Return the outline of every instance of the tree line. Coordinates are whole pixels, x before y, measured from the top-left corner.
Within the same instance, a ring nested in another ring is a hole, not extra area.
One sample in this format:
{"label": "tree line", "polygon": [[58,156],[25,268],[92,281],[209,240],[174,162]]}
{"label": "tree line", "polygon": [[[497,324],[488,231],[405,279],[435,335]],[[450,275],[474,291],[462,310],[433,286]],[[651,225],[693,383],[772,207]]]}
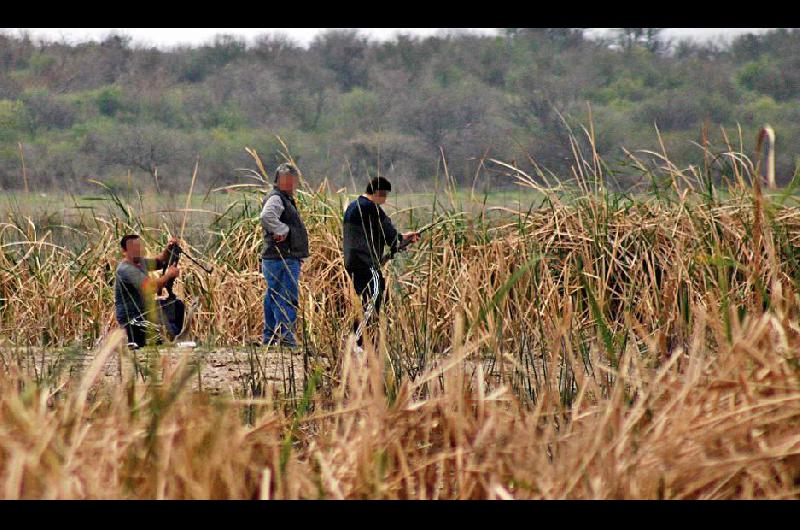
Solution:
{"label": "tree line", "polygon": [[600,155],[610,162],[615,185],[629,186],[641,177],[627,164],[623,148],[661,150],[656,127],[672,160],[687,165],[703,160],[698,144],[704,124],[709,129],[712,148],[723,149],[722,127],[737,148],[740,129],[745,149],[752,150],[757,127],[768,121],[778,133],[776,165],[779,183],[790,180],[798,161],[793,149],[800,137],[800,31],[783,29],[740,36],[725,42],[666,41],[660,28],[620,28],[608,38],[589,38],[582,28],[504,28],[495,36],[455,34],[421,38],[401,35],[389,42],[374,42],[355,31],[328,31],[305,48],[283,35],[263,35],[250,44],[235,36],[219,35],[206,45],[165,50],[133,44],[127,36],[113,34],[100,41],[75,44],[36,41],[27,36],[0,35],[0,185],[5,190],[23,188],[22,158],[31,189],[84,191],[92,178],[114,185],[177,191],[187,188],[196,159],[200,157],[199,181],[206,186],[221,186],[241,179],[235,169],[251,165],[243,147],[254,147],[271,166],[278,162],[278,135],[286,142],[307,178],[316,183],[326,178],[336,186],[360,186],[366,176],[380,173],[397,181],[401,188],[430,188],[445,166],[454,180],[493,189],[513,185],[512,180],[483,161],[492,158],[508,161],[527,171],[537,164],[568,178],[574,165],[569,135],[592,123]]}

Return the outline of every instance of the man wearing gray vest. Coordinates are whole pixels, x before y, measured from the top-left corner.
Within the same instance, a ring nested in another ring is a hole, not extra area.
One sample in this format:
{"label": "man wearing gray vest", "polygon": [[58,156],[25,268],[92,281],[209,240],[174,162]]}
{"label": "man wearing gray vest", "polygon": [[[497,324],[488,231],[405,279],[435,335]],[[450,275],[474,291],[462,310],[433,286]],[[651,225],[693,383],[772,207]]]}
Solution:
{"label": "man wearing gray vest", "polygon": [[308,235],[295,203],[294,192],[298,185],[299,171],[291,164],[285,163],[278,167],[275,174],[275,186],[264,202],[260,217],[264,238],[264,250],[262,256],[262,272],[267,282],[267,288],[264,299],[264,325],[262,341],[265,346],[278,344],[294,348],[297,344],[294,331],[299,293],[299,279],[302,260],[309,256]]}

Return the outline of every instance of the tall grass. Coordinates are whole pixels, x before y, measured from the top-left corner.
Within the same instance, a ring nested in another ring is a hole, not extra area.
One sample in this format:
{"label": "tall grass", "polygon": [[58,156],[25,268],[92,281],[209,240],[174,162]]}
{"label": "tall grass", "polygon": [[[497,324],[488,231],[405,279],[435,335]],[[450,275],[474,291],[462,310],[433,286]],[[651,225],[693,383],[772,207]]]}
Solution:
{"label": "tall grass", "polygon": [[[544,171],[532,176],[498,160],[493,163],[545,198],[539,208],[473,210],[452,198],[395,214],[396,224],[411,228],[441,214],[461,213],[387,268],[389,297],[380,332],[362,360],[351,356],[350,322],[358,307],[343,267],[340,249],[341,216],[348,197],[323,185],[301,189],[297,197],[311,236],[312,257],[303,266],[299,315],[304,354],[302,388],[291,389],[253,378],[233,400],[187,391],[197,368],[187,356],[172,367],[168,357],[154,356],[148,377],[138,376],[113,324],[112,282],[119,237],[126,231],[139,231],[154,252],[168,237],[163,227],[142,224],[125,201],[109,191],[110,213],[80,227],[87,243],[72,249],[54,243],[47,231],[15,218],[0,227],[0,322],[3,338],[0,390],[0,496],[7,498],[762,498],[797,497],[800,484],[800,341],[795,244],[800,234],[800,212],[788,204],[792,189],[770,196],[750,184],[758,164],[729,149],[702,168],[676,168],[663,153],[629,154],[630,167],[652,183],[648,189],[625,195],[607,188],[611,170],[595,153],[590,130],[585,140],[574,138],[574,178],[552,188]],[[185,297],[200,303],[192,332],[206,347],[242,345],[260,334],[263,282],[259,270],[258,192],[247,193],[209,226],[204,239],[190,239],[184,247],[215,267],[209,275],[186,262],[180,283]],[[70,374],[43,354],[67,345],[96,348],[91,365]],[[115,384],[98,383],[98,372],[116,353],[120,370]]]}
{"label": "tall grass", "polygon": [[[798,496],[800,394],[795,363],[799,334],[776,316],[766,313],[734,329],[733,342],[712,353],[702,348],[702,330],[725,337],[720,325],[703,314],[685,354],[676,355],[654,370],[632,348],[621,356],[618,371],[596,362],[596,375],[576,369],[577,397],[565,407],[554,383],[541,385],[536,406],[527,407],[506,384],[488,390],[482,365],[471,375],[464,362],[480,347],[472,341],[457,342],[447,363],[401,382],[392,401],[387,400],[385,359],[370,348],[364,361],[346,354],[338,381],[328,393],[318,390],[313,376],[298,406],[287,409],[273,392],[263,398],[219,401],[185,390],[192,375],[186,360],[165,368],[163,378],[143,385],[130,376],[113,385],[93,385],[98,368],[122,337],[112,335],[81,380],[65,387],[38,386],[12,370],[0,376],[0,495],[4,498],[441,498],[781,498]],[[457,319],[453,336],[464,339],[463,320]],[[251,423],[242,422],[242,410],[254,409]],[[614,385],[605,386],[601,374],[614,376]]]}

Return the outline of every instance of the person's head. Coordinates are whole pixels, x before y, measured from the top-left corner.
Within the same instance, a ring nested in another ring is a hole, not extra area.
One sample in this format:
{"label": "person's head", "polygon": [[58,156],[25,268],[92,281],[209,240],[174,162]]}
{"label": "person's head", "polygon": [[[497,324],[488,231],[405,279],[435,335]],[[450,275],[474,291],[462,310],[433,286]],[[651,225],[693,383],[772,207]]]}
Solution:
{"label": "person's head", "polygon": [[375,177],[368,183],[365,192],[369,199],[377,204],[383,204],[386,202],[388,194],[391,190],[391,184],[385,177]]}
{"label": "person's head", "polygon": [[297,187],[299,180],[300,173],[296,167],[289,163],[284,163],[279,165],[275,173],[275,184],[279,190],[289,194],[293,193]]}
{"label": "person's head", "polygon": [[141,258],[141,241],[138,235],[132,234],[122,236],[120,243],[125,258],[135,263],[139,262]]}

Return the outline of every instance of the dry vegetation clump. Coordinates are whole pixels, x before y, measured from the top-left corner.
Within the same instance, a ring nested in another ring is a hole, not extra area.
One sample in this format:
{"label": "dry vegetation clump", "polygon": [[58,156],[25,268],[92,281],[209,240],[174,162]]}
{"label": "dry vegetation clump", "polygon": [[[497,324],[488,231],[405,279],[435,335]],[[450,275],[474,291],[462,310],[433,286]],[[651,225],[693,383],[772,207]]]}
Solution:
{"label": "dry vegetation clump", "polygon": [[[113,386],[92,385],[101,363],[112,353],[122,336],[112,334],[80,381],[58,388],[38,386],[18,374],[3,372],[0,396],[0,498],[365,498],[410,499],[481,498],[797,498],[800,481],[800,389],[795,363],[800,345],[798,329],[766,313],[734,328],[732,343],[711,354],[701,348],[703,332],[724,334],[722,327],[701,315],[690,348],[655,369],[647,369],[636,351],[623,354],[610,387],[592,376],[581,375],[577,398],[565,407],[556,387],[543,386],[534,407],[525,406],[505,384],[487,391],[482,365],[471,375],[463,362],[477,347],[471,340],[457,346],[447,364],[402,382],[393,398],[387,399],[383,358],[370,349],[366,360],[345,356],[340,382],[321,392],[316,373],[297,403],[290,405],[270,391],[264,398],[217,402],[187,391],[185,383],[194,375],[188,360],[164,368],[164,378],[143,384],[132,377]],[[460,319],[454,333],[462,335]]]}
{"label": "dry vegetation clump", "polygon": [[[396,215],[398,225],[413,225],[446,214],[450,220],[415,251],[394,261],[388,274],[390,298],[377,342],[362,360],[353,356],[349,327],[355,306],[338,252],[345,194],[305,187],[299,198],[311,235],[312,256],[303,269],[301,325],[304,346],[303,385],[283,392],[270,380],[244,386],[229,400],[187,391],[201,361],[187,356],[173,366],[166,355],[121,372],[114,384],[99,383],[100,368],[116,356],[121,367],[135,364],[111,322],[116,243],[123,232],[138,231],[154,249],[166,233],[140,224],[124,201],[110,193],[116,211],[80,228],[88,239],[84,247],[67,249],[20,220],[4,224],[0,236],[0,323],[7,346],[0,349],[0,498],[797,498],[800,486],[800,334],[795,244],[800,233],[800,210],[786,205],[792,191],[767,197],[744,182],[758,171],[743,156],[730,156],[734,183],[721,192],[695,167],[683,172],[664,162],[649,195],[625,196],[601,187],[600,163],[579,159],[575,194],[540,188],[539,181],[514,169],[520,182],[543,192],[543,205],[526,212],[481,211],[470,216],[451,192],[448,201]],[[189,241],[188,250],[215,267],[209,275],[187,263],[182,281],[184,296],[201,304],[192,331],[205,346],[242,344],[260,334],[263,285],[257,266],[261,240],[256,219],[257,202],[247,197],[210,225],[206,242]],[[69,350],[94,344],[91,365],[70,372],[46,362],[45,351]]]}

